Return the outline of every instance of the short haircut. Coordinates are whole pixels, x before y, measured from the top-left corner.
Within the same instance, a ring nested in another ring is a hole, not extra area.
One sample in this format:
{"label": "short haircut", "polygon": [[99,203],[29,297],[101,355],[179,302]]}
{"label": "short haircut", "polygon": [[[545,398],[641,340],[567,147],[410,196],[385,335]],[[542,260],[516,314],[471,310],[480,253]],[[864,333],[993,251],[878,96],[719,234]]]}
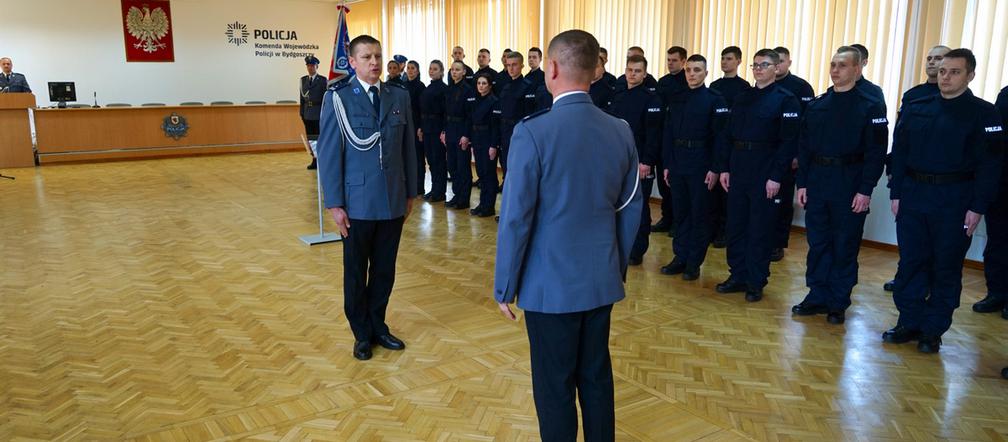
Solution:
{"label": "short haircut", "polygon": [[430,64],[438,65],[437,66],[441,69],[439,70],[444,71],[444,65],[441,60],[436,59],[434,60],[432,60]]}
{"label": "short haircut", "polygon": [[643,48],[642,48],[638,46],[633,46],[627,49],[628,52],[632,51],[639,52],[643,54],[644,52]]}
{"label": "short haircut", "polygon": [[632,63],[643,63],[646,71],[648,64],[647,58],[643,56],[638,54],[634,54],[626,58],[628,59],[626,62],[628,65]]}
{"label": "short haircut", "polygon": [[852,44],[848,46],[850,46],[857,49],[861,54],[861,56],[863,60],[867,60],[869,57],[869,52],[865,46],[861,44]]}
{"label": "short haircut", "polygon": [[944,55],[944,59],[947,60],[951,58],[957,58],[966,60],[967,73],[974,73],[977,64],[975,56],[971,50],[966,48],[959,48],[950,51]]}
{"label": "short haircut", "polygon": [[540,58],[542,58],[542,54],[543,56],[541,49],[537,47],[531,47],[528,52],[531,55],[532,52],[538,53]]}
{"label": "short haircut", "polygon": [[553,38],[548,45],[548,51],[551,59],[561,66],[571,71],[573,75],[582,80],[590,81],[595,75],[595,70],[599,62],[600,51],[598,42],[593,35],[582,30],[575,29],[562,32]]}
{"label": "short haircut", "polygon": [[740,61],[742,58],[742,53],[741,49],[737,46],[728,46],[721,51],[721,55],[724,56],[730,54],[734,54]]}
{"label": "short haircut", "polygon": [[860,65],[862,61],[861,52],[856,48],[852,46],[842,46],[836,50],[836,55],[845,54],[850,54],[855,64]]}
{"label": "short haircut", "polygon": [[459,49],[464,51],[464,48],[460,46],[456,46],[452,48],[453,53],[455,49]]}
{"label": "short haircut", "polygon": [[411,65],[415,67],[415,68],[419,70],[420,67],[419,66],[418,62],[414,60],[410,60],[407,64],[408,66]]}
{"label": "short haircut", "polygon": [[524,63],[524,57],[520,52],[516,51],[509,51],[506,56],[507,59],[518,59],[520,63]]}
{"label": "short haircut", "polygon": [[678,46],[672,46],[665,52],[670,55],[674,54],[678,54],[681,59],[683,59],[687,58],[687,52],[685,48]]}
{"label": "short haircut", "polygon": [[953,49],[949,47],[944,45],[935,45],[928,51],[936,49],[942,49],[946,51],[947,52],[952,50]]}
{"label": "short haircut", "polygon": [[10,61],[12,64],[12,59],[8,57],[2,57],[1,59],[0,57],[0,62],[2,62],[4,60]]}
{"label": "short haircut", "polygon": [[608,55],[608,52],[606,48],[602,47],[600,47],[600,53]]}
{"label": "short haircut", "polygon": [[490,51],[489,50],[485,48],[481,48],[478,52],[479,53],[485,53],[489,55],[490,53]]}
{"label": "short haircut", "polygon": [[503,52],[504,54],[508,54],[509,53],[513,51],[509,48],[505,48]]}
{"label": "short haircut", "polygon": [[357,47],[361,45],[380,45],[379,41],[370,35],[362,34],[352,39],[349,45],[349,54],[354,57]]}
{"label": "short haircut", "polygon": [[707,62],[706,58],[699,54],[692,54],[687,60],[687,62],[699,62],[703,63],[705,67],[707,66]]}
{"label": "short haircut", "polygon": [[775,51],[771,49],[765,48],[761,49],[755,53],[754,58],[759,57],[765,57],[769,58],[776,64],[780,63],[780,55]]}
{"label": "short haircut", "polygon": [[782,46],[779,46],[772,49],[780,55],[784,55],[790,57],[790,52],[787,48]]}

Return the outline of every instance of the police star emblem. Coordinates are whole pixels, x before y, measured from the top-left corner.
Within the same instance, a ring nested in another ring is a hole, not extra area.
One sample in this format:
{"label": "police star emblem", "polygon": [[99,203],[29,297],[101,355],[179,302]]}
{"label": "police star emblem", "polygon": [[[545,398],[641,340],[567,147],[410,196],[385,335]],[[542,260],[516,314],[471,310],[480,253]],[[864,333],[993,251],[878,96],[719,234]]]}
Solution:
{"label": "police star emblem", "polygon": [[186,136],[189,129],[189,126],[185,118],[173,112],[172,114],[164,118],[163,122],[161,127],[167,137],[170,137],[176,140]]}

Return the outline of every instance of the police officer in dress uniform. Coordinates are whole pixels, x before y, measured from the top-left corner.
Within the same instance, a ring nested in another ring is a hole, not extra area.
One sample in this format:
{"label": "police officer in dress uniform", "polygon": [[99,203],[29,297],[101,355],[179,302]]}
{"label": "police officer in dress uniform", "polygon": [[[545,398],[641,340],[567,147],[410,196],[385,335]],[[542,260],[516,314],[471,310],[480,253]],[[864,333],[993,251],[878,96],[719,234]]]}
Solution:
{"label": "police officer in dress uniform", "polygon": [[[940,93],[937,83],[937,77],[941,62],[945,54],[952,49],[946,46],[938,45],[929,50],[925,62],[925,73],[928,79],[923,83],[915,86],[905,92],[902,97],[901,103],[906,103],[921,98],[932,95],[936,95]],[[884,290],[892,292],[895,280],[890,280],[883,285]],[[886,170],[891,171],[891,152],[886,156]],[[891,172],[887,172],[887,175],[891,181]],[[986,305],[983,301],[977,304]],[[977,311],[976,304],[973,311]]]}
{"label": "police officer in dress uniform", "polygon": [[480,192],[479,204],[469,212],[474,216],[481,217],[495,216],[496,211],[496,198],[498,191],[497,166],[497,156],[501,138],[499,132],[499,116],[498,99],[492,94],[492,73],[486,72],[476,75],[476,84],[477,94],[469,109],[471,125],[471,149],[475,158]]}
{"label": "police officer in dress uniform", "polygon": [[[640,188],[642,192],[650,192],[660,163],[661,135],[661,128],[663,116],[661,100],[654,89],[650,89],[643,85],[643,81],[647,74],[647,61],[645,57],[635,54],[627,58],[625,74],[627,88],[616,93],[608,110],[610,114],[627,122],[632,131],[639,161],[639,170]],[[629,258],[629,265],[640,265],[649,245],[649,237],[651,225],[649,204],[641,204],[640,225]]]}
{"label": "police officer in dress uniform", "polygon": [[872,192],[883,171],[885,154],[888,142],[888,123],[882,104],[863,90],[854,87],[861,67],[860,51],[845,45],[833,57],[829,67],[834,88],[810,102],[805,109],[800,134],[797,175],[798,203],[804,208],[808,245],[806,283],[810,291],[803,301],[792,308],[793,314],[801,316],[827,313],[827,322],[841,325],[845,320],[845,310],[851,305],[851,292],[858,278],[858,254]]}
{"label": "police officer in dress uniform", "polygon": [[530,86],[530,82],[525,79],[521,73],[523,66],[523,55],[519,52],[513,51],[508,54],[506,71],[509,77],[507,84],[498,96],[498,104],[500,112],[500,149],[498,156],[503,174],[501,186],[506,179],[508,168],[507,158],[513,129],[517,123],[528,114],[528,109],[525,105],[525,95]]}
{"label": "police officer in dress uniform", "polygon": [[942,334],[951,326],[953,312],[959,305],[962,286],[962,265],[975,229],[995,198],[1003,160],[1002,145],[1003,127],[1000,115],[993,105],[973,95],[967,86],[975,76],[976,59],[969,49],[956,49],[945,55],[938,73],[940,94],[926,97],[904,104],[894,133],[891,190],[892,210],[896,218],[899,259],[893,297],[899,312],[897,325],[883,334],[883,341],[891,343],[903,343],[918,339],[918,350],[925,353],[939,352]]}
{"label": "police officer in dress uniform", "polygon": [[607,110],[614,97],[614,91],[610,83],[606,80],[605,76],[606,72],[604,67],[605,59],[600,56],[599,60],[599,64],[596,68],[595,73],[595,77],[589,89],[589,94],[594,104],[601,109]]}
{"label": "police officer in dress uniform", "polygon": [[12,72],[13,64],[11,58],[4,57],[0,59],[0,93],[28,93],[32,92],[23,74]]}
{"label": "police officer in dress uniform", "polygon": [[[657,91],[664,104],[667,104],[669,95],[688,89],[684,71],[683,71],[687,56],[687,50],[679,46],[672,46],[666,52],[666,62],[669,73],[662,77],[657,83]],[[661,199],[661,216],[658,222],[650,228],[652,232],[668,232],[669,236],[674,236],[675,229],[674,197],[668,185],[664,179],[659,179],[657,185]]]}
{"label": "police officer in dress uniform", "polygon": [[[313,56],[307,56],[305,60],[308,75],[300,77],[300,106],[299,111],[306,133],[307,140],[317,140],[319,135],[319,123],[322,101],[327,88],[328,79],[317,73],[319,59]],[[307,169],[314,170],[318,164],[314,155]]]}
{"label": "police officer in dress uniform", "polygon": [[450,74],[452,83],[445,94],[446,101],[445,108],[445,130],[441,133],[442,141],[448,151],[449,166],[452,170],[453,179],[452,184],[453,198],[445,204],[447,208],[461,210],[470,208],[470,204],[472,177],[472,157],[470,149],[471,125],[469,109],[475,101],[475,91],[465,79],[465,65],[459,61],[454,61],[451,66]]}
{"label": "police officer in dress uniform", "polygon": [[687,89],[672,93],[667,99],[667,111],[664,124],[663,143],[663,177],[671,187],[672,201],[675,208],[675,234],[673,242],[674,259],[661,269],[661,273],[668,275],[682,274],[682,279],[689,281],[698,279],[700,267],[704,261],[713,230],[712,189],[719,185],[719,172],[725,167],[712,163],[719,158],[717,154],[725,151],[727,142],[725,128],[729,110],[722,96],[704,85],[707,74],[707,62],[705,58],[697,54],[689,57],[683,71],[688,82]]}
{"label": "police officer in dress uniform", "polygon": [[[771,254],[771,262],[781,261],[784,256],[784,251],[788,246],[791,227],[794,215],[794,202],[795,176],[798,165],[797,158],[794,158],[788,173],[784,175],[778,198],[780,202],[780,210],[775,229]],[[799,101],[803,113],[806,106],[815,96],[815,92],[808,82],[790,72],[791,60],[789,50],[785,47],[779,46],[773,49],[780,55],[781,61],[777,68],[775,83],[792,93]]]}
{"label": "police officer in dress uniform", "polygon": [[408,92],[403,87],[381,82],[382,60],[380,43],[372,37],[362,34],[349,43],[349,61],[357,74],[350,81],[327,92],[323,101],[318,149],[321,182],[324,190],[325,205],[337,224],[343,237],[344,291],[344,309],[355,339],[353,354],[359,360],[371,359],[373,344],[392,350],[404,350],[405,344],[392,334],[385,320],[387,308],[395,277],[395,264],[404,221],[411,211],[414,197],[417,193],[412,114]]}
{"label": "police officer in dress uniform", "polygon": [[430,83],[424,90],[420,98],[421,118],[420,137],[424,145],[424,149],[431,176],[431,190],[424,195],[423,199],[429,202],[445,201],[447,188],[447,160],[446,147],[439,137],[445,126],[445,110],[447,86],[443,80],[444,70],[443,63],[439,60],[434,60],[430,63],[429,70]]}
{"label": "police officer in dress uniform", "polygon": [[[546,82],[555,99],[551,109],[528,117],[514,128],[510,173],[503,196],[495,270],[494,297],[507,319],[516,320],[509,303],[516,301],[524,311],[530,346],[533,393],[542,441],[574,441],[578,432],[576,399],[580,401],[585,442],[615,440],[614,386],[608,342],[612,305],[624,297],[623,282],[631,246],[639,226],[639,217],[643,201],[639,185],[639,169],[633,135],[626,123],[608,115],[593,105],[587,93],[598,57],[598,42],[585,31],[572,30],[557,34],[548,47]],[[579,167],[559,167],[573,163]]]}
{"label": "police officer in dress uniform", "polygon": [[[406,80],[404,84],[410,96],[412,114],[416,123],[421,117],[420,98],[426,87],[422,82],[420,78],[418,62],[410,60],[406,65]],[[417,163],[417,187],[422,193],[425,183],[425,154],[420,136],[421,129],[418,124],[414,135],[415,140]]]}
{"label": "police officer in dress uniform", "polygon": [[[723,97],[729,109],[733,106],[735,98],[739,94],[752,88],[748,82],[738,76],[738,68],[742,60],[742,50],[736,46],[730,46],[723,49],[721,53],[720,66],[723,73],[723,77],[711,83],[710,88],[720,93]],[[722,248],[726,247],[725,231],[727,208],[727,194],[721,186],[716,186],[712,189],[713,195],[713,224],[714,232],[712,242],[712,246],[716,248]]]}
{"label": "police officer in dress uniform", "polygon": [[728,166],[720,176],[721,184],[728,193],[727,254],[730,277],[715,287],[718,293],[745,292],[747,302],[761,301],[769,275],[769,258],[774,224],[779,209],[778,194],[783,177],[790,168],[797,142],[800,106],[794,95],[774,83],[776,66],[780,60],[778,54],[770,49],[762,49],[755,54],[752,67],[757,87],[739,95],[731,112],[728,128],[729,146],[721,163]]}
{"label": "police officer in dress uniform", "polygon": [[[985,299],[973,305],[973,310],[980,313],[986,313],[1000,311],[1003,318],[1008,320],[1008,272],[1008,173],[1002,170],[996,199],[987,212],[986,223],[987,241],[984,251],[984,271],[988,293]],[[1003,120],[1002,128],[1008,127],[1008,86],[1000,91],[995,104]],[[1003,146],[1008,142],[1004,141]]]}

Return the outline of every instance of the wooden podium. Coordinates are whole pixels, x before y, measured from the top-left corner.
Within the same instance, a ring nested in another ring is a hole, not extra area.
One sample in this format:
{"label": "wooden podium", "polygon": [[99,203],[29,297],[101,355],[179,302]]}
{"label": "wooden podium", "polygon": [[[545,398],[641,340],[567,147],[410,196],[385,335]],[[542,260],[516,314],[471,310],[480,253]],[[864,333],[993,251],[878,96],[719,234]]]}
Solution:
{"label": "wooden podium", "polygon": [[29,108],[35,108],[35,96],[30,93],[1,93],[0,98],[0,168],[34,167],[35,164],[29,119]]}

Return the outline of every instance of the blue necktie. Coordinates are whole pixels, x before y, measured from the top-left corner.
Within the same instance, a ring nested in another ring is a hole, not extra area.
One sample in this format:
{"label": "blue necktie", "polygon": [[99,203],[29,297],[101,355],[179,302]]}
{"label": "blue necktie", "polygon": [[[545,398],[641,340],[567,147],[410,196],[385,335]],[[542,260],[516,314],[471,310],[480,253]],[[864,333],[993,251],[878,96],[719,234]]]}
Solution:
{"label": "blue necktie", "polygon": [[380,99],[379,90],[376,86],[372,86],[368,89],[372,96],[372,102],[374,107],[375,115],[380,118]]}

